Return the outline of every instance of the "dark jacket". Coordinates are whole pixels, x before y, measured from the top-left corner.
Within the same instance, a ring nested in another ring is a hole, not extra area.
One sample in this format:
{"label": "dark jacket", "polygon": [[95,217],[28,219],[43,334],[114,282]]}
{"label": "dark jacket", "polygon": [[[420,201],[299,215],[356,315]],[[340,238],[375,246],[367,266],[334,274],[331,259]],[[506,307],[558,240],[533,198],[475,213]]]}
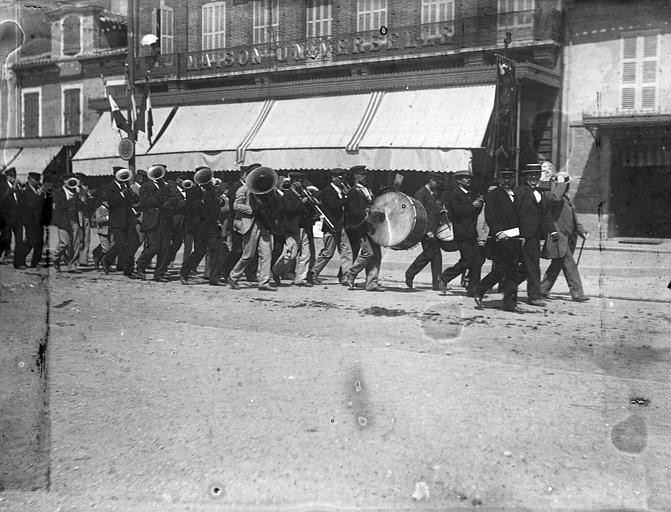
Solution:
{"label": "dark jacket", "polygon": [[268,193],[263,195],[259,195],[249,194],[249,204],[253,212],[254,219],[260,229],[264,229],[275,235],[282,235],[282,226],[280,220],[279,206],[276,193]]}
{"label": "dark jacket", "polygon": [[64,187],[59,187],[53,191],[53,204],[52,225],[59,227],[61,229],[69,231],[72,229],[71,223],[75,223],[79,224],[79,211],[81,204],[77,194],[73,192],[68,200]]}
{"label": "dark jacket", "polygon": [[142,212],[141,230],[146,232],[157,228],[159,224],[159,218],[161,217],[162,201],[162,197],[160,190],[167,185],[160,185],[152,180],[146,180],[141,186],[139,192],[139,199],[138,210]]}
{"label": "dark jacket", "polygon": [[506,190],[501,187],[496,187],[488,192],[486,197],[485,214],[485,219],[489,229],[489,237],[494,239],[499,232],[519,227],[518,213],[514,203],[510,198]]}
{"label": "dark jacket", "polygon": [[20,221],[19,203],[18,199],[20,192],[19,190],[11,188],[6,180],[6,177],[2,176],[0,179],[5,181],[0,184],[0,217],[5,224],[12,225]]}
{"label": "dark jacket", "polygon": [[477,238],[477,219],[482,207],[476,207],[473,205],[471,195],[463,191],[460,187],[456,187],[447,193],[448,208],[450,212],[450,218],[453,224],[454,241],[475,241]]}
{"label": "dark jacket", "polygon": [[347,201],[347,198],[343,193],[341,198],[331,184],[330,184],[321,191],[319,197],[322,202],[321,208],[335,228],[331,229],[326,222],[322,222],[322,232],[333,232],[340,233],[343,224],[344,216],[344,207]]}
{"label": "dark jacket", "polygon": [[[365,194],[361,191],[359,187],[354,186],[348,195],[347,202],[345,208],[345,216],[346,228],[351,229],[361,227],[365,221],[367,216],[366,209],[372,205],[372,199],[369,201]],[[372,191],[367,187],[369,191],[372,198]]]}
{"label": "dark jacket", "polygon": [[289,189],[276,192],[281,228],[283,232],[286,236],[298,236],[301,227],[305,228],[305,210],[304,205],[294,191]]}
{"label": "dark jacket", "polygon": [[533,189],[527,185],[523,184],[515,189],[515,204],[518,211],[520,235],[524,239],[535,238],[540,239],[544,237],[550,225],[542,192],[538,191],[541,196],[541,201],[537,202],[534,196]]}
{"label": "dark jacket", "polygon": [[430,190],[425,186],[423,186],[414,193],[414,198],[422,204],[426,210],[427,222],[426,232],[436,233],[439,225],[442,223],[441,216],[441,209],[437,195],[432,194]]}
{"label": "dark jacket", "polygon": [[184,227],[185,217],[184,215],[186,203],[185,195],[182,194],[176,182],[172,181],[168,181],[166,186],[160,189],[160,194],[167,215],[171,217],[171,222],[173,226],[177,226]]}
{"label": "dark jacket", "polygon": [[194,186],[186,191],[186,196],[184,213],[185,217],[185,232],[191,234],[197,233],[202,229],[201,220],[204,216],[204,203],[202,199],[203,191],[200,186]]}
{"label": "dark jacket", "polygon": [[125,228],[136,222],[136,216],[132,208],[135,196],[129,188],[114,181],[105,189],[105,195],[109,208],[109,222],[108,226],[111,228]]}
{"label": "dark jacket", "polygon": [[28,185],[21,193],[19,197],[19,203],[21,214],[21,219],[26,230],[35,230],[40,229],[43,225],[43,220],[44,214],[43,210],[45,202],[45,197],[43,192],[37,193]]}

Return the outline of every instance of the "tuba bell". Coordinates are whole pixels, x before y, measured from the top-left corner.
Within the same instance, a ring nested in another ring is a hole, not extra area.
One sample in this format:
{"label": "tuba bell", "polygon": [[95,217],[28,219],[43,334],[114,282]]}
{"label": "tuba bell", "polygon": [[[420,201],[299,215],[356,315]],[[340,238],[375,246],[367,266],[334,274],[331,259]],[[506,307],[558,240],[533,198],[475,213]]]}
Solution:
{"label": "tuba bell", "polygon": [[182,181],[181,187],[185,190],[187,190],[193,187],[194,186],[194,182],[192,180],[186,179]]}
{"label": "tuba bell", "polygon": [[72,189],[76,189],[80,185],[80,181],[77,177],[72,177],[67,179],[65,183],[68,188]]}
{"label": "tuba bell", "polygon": [[133,172],[128,169],[124,168],[119,170],[115,173],[115,179],[120,182],[129,182],[133,177]]}
{"label": "tuba bell", "polygon": [[273,169],[269,167],[257,167],[249,172],[246,178],[245,183],[251,194],[258,195],[263,195],[268,193],[275,189],[278,183],[279,179],[277,172]]}
{"label": "tuba bell", "polygon": [[212,183],[214,187],[218,187],[220,186],[222,182],[221,179],[214,177]]}
{"label": "tuba bell", "polygon": [[166,173],[166,167],[163,165],[157,164],[150,167],[147,171],[147,177],[153,181],[157,181],[163,179]]}
{"label": "tuba bell", "polygon": [[202,187],[212,183],[214,179],[214,175],[212,170],[208,167],[199,167],[196,171],[193,179],[194,183]]}

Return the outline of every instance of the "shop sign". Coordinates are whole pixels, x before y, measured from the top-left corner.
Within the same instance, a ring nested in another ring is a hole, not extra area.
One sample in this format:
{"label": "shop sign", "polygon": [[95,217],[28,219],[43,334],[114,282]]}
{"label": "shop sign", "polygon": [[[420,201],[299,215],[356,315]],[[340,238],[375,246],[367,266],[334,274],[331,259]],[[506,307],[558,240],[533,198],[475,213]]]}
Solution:
{"label": "shop sign", "polygon": [[381,34],[364,37],[333,38],[315,39],[276,45],[260,45],[248,47],[227,48],[187,54],[187,70],[191,71],[218,68],[247,68],[256,66],[287,65],[322,60],[356,59],[394,52],[415,52],[438,46],[448,46],[454,44],[454,31],[450,25],[431,31],[418,27],[416,31],[408,30],[401,32],[389,31],[385,28]]}

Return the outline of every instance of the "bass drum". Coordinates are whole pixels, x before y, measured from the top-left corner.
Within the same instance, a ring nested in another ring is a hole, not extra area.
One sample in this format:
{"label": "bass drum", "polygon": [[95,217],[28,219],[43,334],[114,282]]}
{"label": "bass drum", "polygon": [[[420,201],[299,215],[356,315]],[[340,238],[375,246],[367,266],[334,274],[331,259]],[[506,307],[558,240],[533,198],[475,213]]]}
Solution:
{"label": "bass drum", "polygon": [[426,232],[427,222],[426,210],[420,202],[407,195],[397,191],[388,191],[375,198],[371,207],[371,211],[366,222],[366,230],[372,240],[381,246],[391,248],[395,250],[403,250],[410,249],[422,240]]}

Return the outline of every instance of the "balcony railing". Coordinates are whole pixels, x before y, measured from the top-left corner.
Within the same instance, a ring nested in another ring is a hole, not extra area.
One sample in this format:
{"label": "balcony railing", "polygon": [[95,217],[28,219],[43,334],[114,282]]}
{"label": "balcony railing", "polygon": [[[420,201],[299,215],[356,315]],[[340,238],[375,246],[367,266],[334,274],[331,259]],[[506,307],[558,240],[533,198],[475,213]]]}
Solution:
{"label": "balcony railing", "polygon": [[339,34],[323,37],[299,39],[155,56],[138,59],[137,77],[142,77],[149,69],[153,77],[165,77],[180,78],[204,75],[238,73],[246,71],[269,71],[293,66],[318,67],[330,63],[374,60],[389,56],[439,53],[449,51],[459,52],[471,48],[495,48],[504,46],[503,41],[507,32],[511,33],[513,46],[531,45],[539,41],[551,40],[557,42],[561,40],[561,13],[555,10],[551,11],[538,9],[459,19],[452,21],[389,28],[373,31]]}

